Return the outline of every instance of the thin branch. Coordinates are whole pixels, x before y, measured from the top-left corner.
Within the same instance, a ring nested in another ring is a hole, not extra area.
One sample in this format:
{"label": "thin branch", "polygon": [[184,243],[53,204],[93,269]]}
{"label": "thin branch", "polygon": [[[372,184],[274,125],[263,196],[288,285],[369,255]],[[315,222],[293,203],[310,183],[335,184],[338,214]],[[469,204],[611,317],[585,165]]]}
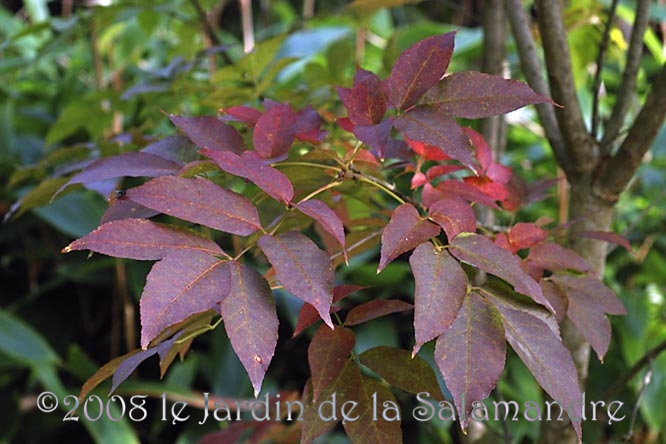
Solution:
{"label": "thin branch", "polygon": [[[548,95],[549,89],[543,77],[543,68],[539,58],[536,44],[532,36],[527,15],[524,10],[521,0],[505,0],[505,9],[510,22],[518,50],[523,71],[530,86],[537,92]],[[566,154],[563,138],[556,119],[553,106],[549,104],[536,105],[538,115],[557,162],[565,171],[569,171],[570,164]]]}
{"label": "thin branch", "polygon": [[627,136],[615,155],[604,164],[599,172],[594,191],[599,196],[609,201],[616,201],[620,194],[626,187],[640,164],[643,157],[654,141],[666,117],[666,73],[666,63],[662,67],[649,92],[644,105],[635,120]]}
{"label": "thin branch", "polygon": [[622,127],[636,89],[636,81],[642,55],[642,51],[644,35],[646,31],[650,14],[650,0],[638,0],[635,19],[631,35],[629,47],[627,53],[627,60],[622,80],[611,116],[607,122],[602,141],[602,148],[605,153],[610,153],[612,149],[612,145]]}
{"label": "thin branch", "polygon": [[608,400],[614,399],[626,385],[634,377],[646,366],[647,366],[657,358],[660,354],[666,350],[666,339],[649,351],[638,361],[624,374],[606,392],[601,399]]}
{"label": "thin branch", "polygon": [[601,77],[603,62],[610,37],[610,32],[613,26],[617,7],[619,0],[613,0],[608,15],[606,24],[597,56],[595,76],[593,86],[593,100],[592,113],[593,111],[591,134],[594,139],[596,139],[599,125],[599,99],[601,84]]}
{"label": "thin branch", "polygon": [[571,163],[570,171],[565,170],[569,176],[589,173],[595,168],[599,158],[598,147],[587,131],[577,97],[571,63],[571,59],[567,37],[562,16],[562,6],[560,1],[546,0],[537,0],[538,24],[542,40],[552,98],[564,108],[554,110],[562,133],[565,148]]}

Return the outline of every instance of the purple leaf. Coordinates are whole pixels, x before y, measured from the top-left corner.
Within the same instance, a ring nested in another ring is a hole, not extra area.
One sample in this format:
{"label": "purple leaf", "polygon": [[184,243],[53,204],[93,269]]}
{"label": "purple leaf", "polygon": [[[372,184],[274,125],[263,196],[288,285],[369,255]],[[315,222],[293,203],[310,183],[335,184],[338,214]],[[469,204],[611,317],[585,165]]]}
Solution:
{"label": "purple leaf", "polygon": [[476,216],[470,204],[461,198],[454,196],[441,198],[429,206],[429,214],[430,218],[442,227],[446,233],[448,239],[451,240],[457,236],[461,232],[476,232]]}
{"label": "purple leaf", "polygon": [[239,262],[231,261],[229,265],[230,271],[230,289],[227,296],[220,304],[220,313],[224,320],[225,329],[234,350],[247,372],[254,389],[255,398],[259,394],[265,374],[273,357],[278,337],[278,320],[273,296],[267,281],[255,270]]}
{"label": "purple leaf", "polygon": [[497,276],[511,284],[517,292],[527,295],[536,302],[554,312],[553,308],[543,294],[540,285],[522,269],[519,257],[501,247],[496,245],[489,239],[481,235],[473,233],[462,233],[451,241],[450,251],[452,255],[464,262],[476,267],[485,272]]}
{"label": "purple leaf", "polygon": [[172,115],[170,118],[171,122],[184,131],[185,133],[192,142],[201,148],[207,148],[212,150],[227,151],[239,154],[245,150],[244,142],[242,137],[236,129],[215,117],[211,116],[184,117]]}
{"label": "purple leaf", "polygon": [[498,310],[491,304],[473,291],[465,300],[450,328],[437,339],[434,354],[435,361],[443,376],[448,390],[452,393],[463,430],[467,427],[473,407],[471,400],[484,400],[497,384],[504,368],[506,355],[506,341],[504,337],[504,330]]}
{"label": "purple leaf", "polygon": [[371,148],[371,151],[381,159],[385,157],[391,141],[390,137],[393,124],[393,117],[389,117],[378,124],[364,125],[358,125],[353,128],[353,132],[356,137]]}
{"label": "purple leaf", "polygon": [[381,80],[372,72],[360,69],[355,74],[353,87],[350,89],[338,87],[337,90],[341,100],[347,111],[349,118],[354,125],[374,125],[380,123],[387,109],[387,103],[386,96],[382,88]]}
{"label": "purple leaf", "polygon": [[290,105],[286,104],[278,104],[265,111],[257,121],[254,128],[253,139],[253,144],[256,151],[261,157],[269,159],[280,156],[288,152],[294,140],[296,132],[296,115]]}
{"label": "purple leaf", "polygon": [[257,210],[249,200],[242,196],[223,188],[204,178],[186,178],[175,176],[167,176],[154,179],[140,186],[127,191],[128,199],[151,209],[185,220],[237,235],[246,236],[262,229]]}
{"label": "purple leaf", "polygon": [[93,162],[80,172],[74,176],[55,193],[54,197],[71,184],[86,184],[119,177],[157,177],[172,174],[178,171],[182,166],[177,163],[156,155],[143,152],[128,152],[116,156],[104,158]]}
{"label": "purple leaf", "polygon": [[[550,396],[567,410],[567,407],[574,409],[580,405],[582,397],[576,369],[570,352],[563,344],[558,333],[556,319],[552,316],[548,316],[542,310],[514,305],[512,297],[496,290],[486,291],[489,299],[501,313],[506,339],[516,353],[534,376],[539,384]],[[571,422],[580,440],[582,432],[580,420]],[[572,411],[577,417],[581,417],[582,411]]]}
{"label": "purple leaf", "polygon": [[316,308],[320,316],[329,327],[333,328],[330,313],[331,302],[332,304],[334,274],[330,257],[311,240],[301,233],[291,231],[274,236],[265,235],[259,239],[258,244],[275,270],[277,277],[284,288],[295,296]]}
{"label": "purple leaf", "polygon": [[137,219],[147,219],[160,213],[148,208],[126,199],[117,199],[111,203],[103,215],[100,224],[103,224],[111,221],[134,218]]}
{"label": "purple leaf", "polygon": [[449,115],[429,106],[418,106],[399,116],[395,121],[394,125],[397,130],[403,133],[410,139],[428,144],[439,149],[451,158],[457,160],[473,171],[477,171],[474,161],[473,151],[468,137],[454,118]]}
{"label": "purple leaf", "polygon": [[295,127],[295,136],[298,140],[310,142],[314,144],[320,143],[324,138],[327,132],[321,129],[321,119],[318,113],[310,105],[297,113]]}
{"label": "purple leaf", "polygon": [[440,231],[440,227],[426,219],[421,217],[415,207],[411,204],[405,203],[396,208],[393,213],[389,222],[384,229],[382,234],[380,259],[377,272],[379,273],[387,265],[401,254],[413,249],[419,245],[438,235]]}
{"label": "purple leaf", "polygon": [[261,189],[276,200],[288,203],[293,199],[294,193],[293,187],[288,177],[265,162],[254,157],[252,152],[244,152],[242,157],[230,152],[202,149],[201,154],[213,159],[224,172],[250,180]]}
{"label": "purple leaf", "polygon": [[582,272],[587,272],[592,271],[588,263],[579,255],[574,251],[552,242],[543,242],[531,248],[527,257],[527,261],[543,270],[557,271],[570,270],[574,270]]}
{"label": "purple leaf", "polygon": [[468,71],[452,74],[445,77],[431,88],[425,95],[423,103],[434,105],[442,111],[454,116],[471,119],[478,119],[507,113],[530,104],[541,103],[552,103],[551,99],[544,95],[536,93],[525,83],[520,81],[507,79],[498,76],[477,72]]}
{"label": "purple leaf", "polygon": [[347,252],[345,246],[345,238],[344,227],[338,215],[330,207],[320,200],[314,199],[310,199],[296,204],[296,209],[318,222],[326,232],[332,235],[341,247],[346,261],[347,259]]}
{"label": "purple leaf", "polygon": [[140,308],[142,329],[141,336],[141,346],[145,350],[151,341],[166,328],[182,321],[194,314],[213,309],[229,293],[230,279],[229,262],[199,251],[186,251],[170,254],[160,261],[155,263],[147,277],[140,301]]}
{"label": "purple leaf", "polygon": [[622,303],[609,288],[604,285],[599,279],[589,276],[578,276],[555,274],[550,279],[565,292],[568,299],[567,315],[576,326],[583,336],[591,345],[601,361],[607,351],[611,337],[611,325],[605,314],[622,315],[626,314],[626,310]]}
{"label": "purple leaf", "polygon": [[417,247],[411,256],[409,261],[415,281],[414,310],[415,345],[412,354],[416,354],[423,344],[443,334],[450,326],[457,316],[468,290],[468,284],[467,277],[461,265],[446,250],[438,251],[430,242],[425,242]]}
{"label": "purple leaf", "polygon": [[401,312],[413,309],[413,305],[398,299],[375,299],[360,305],[356,306],[350,310],[345,320],[345,325],[350,326],[357,325],[389,314]]}
{"label": "purple leaf", "polygon": [[355,344],[355,336],[351,329],[343,327],[337,327],[333,330],[325,326],[321,325],[314,334],[308,348],[308,360],[312,377],[313,395],[313,402],[317,402],[320,395],[331,385],[333,381],[339,377],[347,362],[347,359]]}
{"label": "purple leaf", "polygon": [[158,260],[173,252],[184,251],[202,252],[212,255],[226,255],[215,242],[186,230],[142,219],[125,219],[105,223],[89,234],[72,242],[62,250],[64,254],[76,250],[89,250],[110,256],[140,260]]}
{"label": "purple leaf", "polygon": [[180,335],[180,332],[168,340],[164,341],[152,348],[146,350],[142,350],[132,354],[124,359],[117,367],[113,373],[112,380],[112,385],[109,394],[113,393],[121,383],[127,379],[142,362],[156,354],[159,353],[161,357],[173,345]]}
{"label": "purple leaf", "polygon": [[385,90],[390,102],[399,110],[404,110],[415,104],[421,96],[440,80],[446,72],[453,52],[455,31],[442,35],[430,37],[422,40],[408,48],[398,57],[385,83]]}

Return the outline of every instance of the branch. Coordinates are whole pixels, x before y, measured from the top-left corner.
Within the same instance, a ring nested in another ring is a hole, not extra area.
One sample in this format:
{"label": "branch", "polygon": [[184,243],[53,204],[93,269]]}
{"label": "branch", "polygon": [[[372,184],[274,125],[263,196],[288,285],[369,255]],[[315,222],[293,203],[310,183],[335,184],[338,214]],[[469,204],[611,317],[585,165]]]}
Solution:
{"label": "branch", "polygon": [[615,155],[608,160],[600,169],[594,190],[597,195],[609,201],[613,202],[617,200],[621,192],[625,189],[641,162],[643,157],[654,141],[666,117],[666,71],[666,63],[662,67],[649,92],[644,105],[631,127],[627,136]]}
{"label": "branch", "polygon": [[643,49],[643,41],[650,15],[650,0],[638,0],[636,14],[627,55],[627,60],[622,80],[617,96],[613,111],[606,125],[601,145],[604,153],[611,153],[613,142],[617,137],[622,127],[634,94],[636,89],[636,81]]}
{"label": "branch", "polygon": [[552,98],[565,108],[555,110],[556,115],[563,138],[566,152],[571,163],[571,171],[564,170],[568,173],[579,174],[588,173],[594,169],[599,158],[598,147],[587,131],[579,105],[573,76],[568,42],[562,18],[561,2],[550,0],[537,0],[537,7],[539,28],[542,39]]}
{"label": "branch", "polygon": [[220,42],[218,37],[207,18],[206,13],[202,7],[198,0],[190,0],[191,5],[193,6],[197,14],[197,16],[203,28],[204,33],[210,41],[213,46],[219,46]]}
{"label": "branch", "polygon": [[666,350],[666,341],[665,340],[649,351],[624,374],[615,383],[611,388],[609,388],[601,399],[608,400],[614,399],[629,381],[641,371],[643,367],[647,366],[657,358],[659,354]]}
{"label": "branch", "polygon": [[[543,68],[538,56],[537,47],[532,36],[527,16],[523,8],[522,0],[505,0],[505,9],[510,22],[518,50],[523,71],[530,86],[538,93],[549,95],[549,89],[543,77]],[[538,104],[536,107],[539,118],[558,164],[567,172],[570,168],[570,163],[566,153],[563,139],[554,112],[554,107],[550,104]]]}
{"label": "branch", "polygon": [[599,99],[602,76],[601,76],[604,57],[610,37],[610,32],[613,26],[617,7],[619,0],[613,0],[609,10],[607,20],[597,56],[596,65],[596,69],[593,86],[592,124],[591,133],[592,137],[596,139],[599,125]]}

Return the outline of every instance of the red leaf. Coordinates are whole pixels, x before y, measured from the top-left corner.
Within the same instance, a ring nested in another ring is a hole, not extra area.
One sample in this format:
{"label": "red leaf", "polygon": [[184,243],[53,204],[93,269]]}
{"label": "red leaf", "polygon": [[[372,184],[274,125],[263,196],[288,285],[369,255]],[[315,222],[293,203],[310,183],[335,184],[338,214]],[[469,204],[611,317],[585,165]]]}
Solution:
{"label": "red leaf", "polygon": [[[333,413],[328,409],[323,415],[320,410],[321,404],[319,406],[313,401],[312,382],[310,378],[304,387],[302,396],[303,410],[302,434],[300,444],[311,444],[316,438],[333,429],[338,421],[333,419],[326,421],[324,418],[328,419]],[[344,385],[342,381],[347,378],[348,373],[347,369],[355,365],[348,363],[340,376],[325,392],[322,403],[330,400],[329,397],[336,393],[336,401],[341,402],[340,398],[335,390],[338,384]]]}
{"label": "red leaf", "polygon": [[230,174],[245,178],[251,181],[270,196],[279,201],[289,203],[294,195],[293,187],[288,177],[281,172],[273,168],[264,161],[257,159],[255,154],[251,152],[244,152],[242,157],[230,152],[206,149],[202,149],[201,154],[214,160],[222,170]]}
{"label": "red leaf", "polygon": [[470,204],[459,197],[451,196],[442,198],[430,205],[429,210],[429,217],[443,228],[449,240],[453,239],[461,232],[476,232],[476,216]]}
{"label": "red leaf", "polygon": [[418,154],[426,160],[441,161],[450,160],[451,158],[439,148],[417,140],[413,140],[406,135],[403,135],[404,139],[407,144],[414,152]]}
{"label": "red leaf", "polygon": [[310,217],[319,223],[325,231],[332,235],[341,246],[346,262],[347,260],[347,252],[345,246],[345,238],[344,227],[339,217],[330,207],[320,200],[314,199],[300,202],[295,207],[304,214]]}
{"label": "red leaf", "polygon": [[359,68],[355,74],[353,87],[351,89],[338,87],[337,90],[341,100],[347,111],[349,118],[354,125],[371,125],[378,124],[384,116],[387,106],[386,96],[382,88],[381,81],[374,73]]}
{"label": "red leaf", "polygon": [[440,227],[426,219],[421,217],[415,207],[411,204],[405,203],[396,208],[393,213],[389,222],[384,229],[382,234],[380,259],[378,267],[378,274],[387,265],[401,254],[408,251],[438,235],[440,231]]}
{"label": "red leaf", "polygon": [[405,134],[408,138],[428,144],[438,148],[451,158],[457,160],[474,172],[476,168],[469,139],[455,119],[449,115],[427,106],[418,106],[399,116],[395,121],[394,125],[397,130]]}
{"label": "red leaf", "polygon": [[544,270],[557,271],[570,270],[574,270],[582,272],[587,272],[592,271],[588,263],[573,250],[566,248],[552,242],[543,242],[531,248],[527,257],[527,261],[532,263]]}
{"label": "red leaf", "polygon": [[[436,189],[440,196],[449,196],[454,195],[468,201],[478,203],[493,208],[498,208],[498,207],[494,200],[479,189],[463,181],[451,179],[441,181],[437,184]],[[439,200],[438,198],[434,198],[433,201]]]}
{"label": "red leaf", "polygon": [[255,398],[259,394],[264,376],[273,357],[278,338],[278,320],[273,296],[267,281],[255,270],[239,262],[230,261],[230,289],[228,295],[220,304],[220,313],[224,320],[225,329],[234,350],[247,372],[254,389]]}
{"label": "red leaf", "polygon": [[463,430],[467,427],[473,407],[471,401],[485,399],[497,384],[504,368],[506,355],[506,342],[504,338],[504,330],[499,313],[495,307],[473,291],[464,301],[451,327],[437,339],[434,354],[435,361],[442,374],[447,388],[453,396]]}
{"label": "red leaf", "polygon": [[583,336],[591,345],[601,361],[609,347],[611,336],[611,328],[610,323],[605,314],[624,315],[626,310],[622,303],[609,288],[604,285],[599,279],[589,276],[578,276],[555,274],[550,279],[565,291],[568,299],[567,315],[576,326]]}
{"label": "red leaf", "polygon": [[156,177],[176,173],[181,167],[181,165],[157,155],[141,152],[128,152],[116,156],[104,158],[93,162],[80,172],[72,177],[69,181],[59,188],[54,197],[71,184],[86,184],[101,181],[107,179],[122,177]]}
{"label": "red leaf", "polygon": [[184,251],[203,252],[212,255],[225,255],[221,248],[213,241],[188,231],[142,219],[125,219],[105,223],[89,234],[71,243],[61,251],[65,253],[77,250],[89,250],[110,256],[140,260],[158,260],[173,252]]}
{"label": "red leaf", "polygon": [[285,289],[300,299],[314,306],[322,319],[329,327],[334,328],[329,314],[332,301],[334,274],[330,257],[311,240],[300,233],[291,231],[274,236],[264,235],[259,239],[258,244],[275,270],[278,278]]}
{"label": "red leaf", "polygon": [[385,83],[385,90],[390,102],[399,110],[403,110],[415,104],[421,96],[440,80],[446,72],[453,52],[455,31],[446,34],[430,37],[422,40],[406,49],[397,59]]}
{"label": "red leaf", "polygon": [[194,314],[215,308],[215,305],[227,296],[230,287],[229,283],[230,275],[228,261],[197,251],[171,252],[162,260],[154,264],[147,278],[140,301],[141,325],[141,345],[143,349],[161,332],[168,327],[184,320]]}
{"label": "red leaf", "polygon": [[423,344],[444,333],[455,319],[467,294],[467,277],[461,265],[446,251],[438,251],[431,243],[427,242],[418,246],[410,257],[409,261],[415,281],[414,310],[415,345],[412,354],[416,354]]}
{"label": "red leaf", "polygon": [[185,220],[237,235],[246,236],[262,229],[257,210],[251,202],[244,197],[217,185],[207,179],[198,177],[192,178],[186,178],[175,176],[166,176],[154,179],[140,186],[127,191],[127,196],[130,200],[157,211]]}
{"label": "red leaf", "polygon": [[612,243],[624,247],[627,251],[632,252],[632,247],[627,238],[623,236],[616,233],[611,232],[599,231],[580,231],[574,233],[575,236],[598,240],[604,241],[610,243]]}
{"label": "red leaf", "polygon": [[253,144],[256,151],[261,157],[269,159],[274,158],[287,153],[294,140],[296,132],[296,115],[290,105],[286,104],[277,104],[265,112],[257,121],[254,128],[253,139]]}
{"label": "red leaf", "polygon": [[518,222],[508,230],[508,239],[515,251],[527,248],[531,248],[546,240],[547,234],[545,230],[532,223],[528,223]]}
{"label": "red leaf", "polygon": [[416,172],[412,178],[410,188],[413,190],[418,188],[428,183],[428,179],[427,179],[426,175],[419,171],[420,172]]}
{"label": "red leaf", "polygon": [[347,362],[347,359],[355,344],[355,334],[349,329],[338,326],[333,330],[322,325],[318,328],[313,337],[308,348],[308,359],[312,377],[313,397],[313,402],[317,402],[320,395],[331,385],[333,381],[339,377]]}
{"label": "red leaf", "polygon": [[493,200],[498,201],[503,201],[509,197],[509,193],[503,185],[494,181],[490,177],[483,175],[485,176],[469,176],[464,178],[464,183],[468,184],[476,188]]}
{"label": "red leaf", "polygon": [[393,117],[388,117],[387,119],[376,125],[356,125],[352,131],[358,139],[370,147],[372,152],[382,160],[385,156],[390,143],[390,137],[393,124]]}
{"label": "red leaf", "polygon": [[165,159],[182,165],[194,161],[199,157],[198,149],[187,137],[177,134],[156,141],[143,148],[141,152],[161,157]]}
{"label": "red leaf", "polygon": [[172,115],[170,117],[171,122],[184,131],[190,140],[201,148],[205,148],[222,151],[228,151],[239,154],[245,150],[244,142],[242,137],[235,128],[223,122],[218,118],[211,116],[184,117]]}
{"label": "red leaf", "polygon": [[527,295],[536,302],[546,307],[552,312],[553,308],[544,296],[538,283],[522,270],[520,258],[510,252],[496,245],[489,239],[481,235],[473,233],[464,233],[451,240],[450,253],[460,260],[478,268],[483,271],[497,276],[511,284],[517,292]]}
{"label": "red leaf", "polygon": [[[566,408],[574,409],[576,405],[580,405],[582,396],[579,386],[577,372],[572,359],[571,354],[561,341],[558,332],[556,320],[540,310],[515,305],[511,296],[503,294],[497,291],[486,292],[490,300],[501,313],[506,339],[516,353],[534,376],[541,387],[556,401]],[[580,440],[582,432],[580,420],[571,422]],[[582,411],[572,411],[577,417],[581,417]]]}
{"label": "red leaf", "polygon": [[428,180],[432,180],[436,178],[441,176],[450,174],[464,169],[465,168],[459,165],[451,164],[449,165],[437,165],[430,167],[427,171],[427,176]]}
{"label": "red leaf", "polygon": [[426,392],[434,399],[443,400],[443,398],[439,384],[431,366],[424,360],[418,356],[412,357],[408,351],[394,347],[386,346],[378,346],[365,351],[359,357],[359,361],[383,378],[388,383],[408,393],[415,394]]}
{"label": "red leaf", "polygon": [[345,325],[350,326],[357,325],[389,314],[401,312],[413,309],[413,305],[403,301],[395,299],[385,300],[387,299],[376,299],[366,303],[356,306],[350,310],[345,320]]}
{"label": "red leaf", "polygon": [[435,85],[426,93],[424,103],[435,105],[443,112],[459,117],[471,119],[484,118],[510,112],[530,104],[541,103],[553,103],[548,97],[535,92],[524,82],[502,78],[498,76],[477,72],[459,72],[447,76]]}

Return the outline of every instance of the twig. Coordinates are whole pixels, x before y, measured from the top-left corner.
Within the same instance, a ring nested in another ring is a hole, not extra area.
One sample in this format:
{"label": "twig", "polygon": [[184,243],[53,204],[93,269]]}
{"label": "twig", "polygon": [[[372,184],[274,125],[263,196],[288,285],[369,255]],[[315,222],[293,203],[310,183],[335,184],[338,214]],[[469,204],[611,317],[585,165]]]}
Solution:
{"label": "twig", "polygon": [[634,435],[635,422],[639,412],[640,403],[647,387],[650,383],[653,371],[652,366],[652,361],[650,361],[650,364],[642,381],[634,407],[631,417],[628,431],[625,437],[625,442],[630,442]]}
{"label": "twig", "polygon": [[254,48],[255,43],[254,36],[253,22],[252,11],[252,5],[251,0],[239,0],[241,9],[242,22],[243,34],[243,48],[245,53],[250,53]]}
{"label": "twig", "polygon": [[599,125],[599,99],[601,84],[601,77],[603,62],[608,43],[616,12],[618,0],[613,0],[608,15],[606,24],[600,45],[599,51],[597,55],[595,76],[593,86],[593,100],[592,113],[593,111],[591,133],[593,138],[596,139]]}
{"label": "twig", "polygon": [[213,46],[216,46],[220,44],[219,38],[218,37],[207,18],[206,13],[200,4],[199,0],[190,0],[190,2],[194,8],[197,14],[199,20],[207,37],[210,41]]}
{"label": "twig", "polygon": [[635,19],[631,35],[629,47],[627,53],[627,60],[621,84],[617,96],[613,111],[605,127],[604,136],[601,144],[603,153],[610,153],[612,150],[612,145],[622,127],[632,99],[635,93],[637,76],[643,51],[642,50],[644,35],[646,31],[650,14],[650,0],[638,0]]}

